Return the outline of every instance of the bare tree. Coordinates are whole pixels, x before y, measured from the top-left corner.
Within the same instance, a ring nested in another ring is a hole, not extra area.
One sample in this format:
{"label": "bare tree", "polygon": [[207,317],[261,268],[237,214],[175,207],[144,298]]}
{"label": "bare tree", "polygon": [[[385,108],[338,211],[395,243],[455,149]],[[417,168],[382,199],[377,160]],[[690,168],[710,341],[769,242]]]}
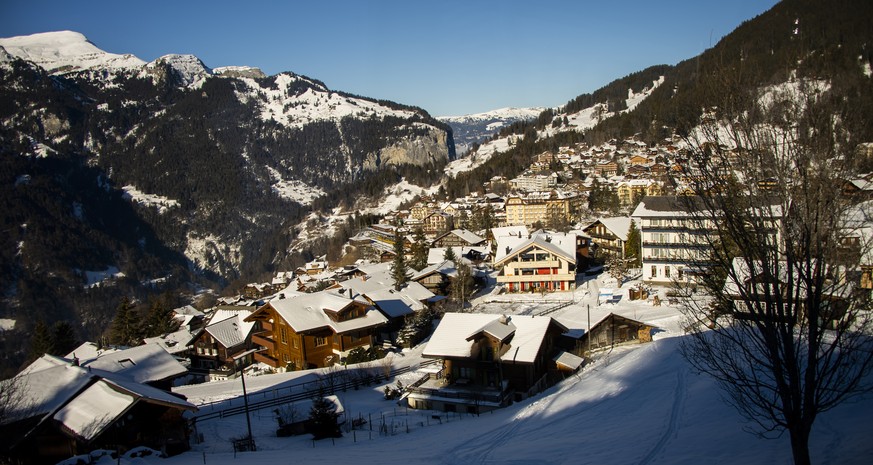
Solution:
{"label": "bare tree", "polygon": [[690,198],[688,211],[696,212],[695,225],[710,232],[697,265],[710,271],[697,279],[708,291],[709,299],[690,299],[686,311],[692,336],[684,339],[682,352],[695,368],[715,378],[729,401],[753,425],[749,430],[766,438],[789,432],[795,464],[810,464],[809,438],[816,416],[871,388],[868,375],[873,367],[869,290],[859,289],[860,258],[872,245],[862,230],[873,225],[864,213],[870,205],[851,201],[840,191],[845,181],[852,179],[858,162],[855,148],[869,129],[853,126],[857,120],[822,80],[798,79],[783,86],[755,89],[735,75],[719,82],[718,106],[706,112],[700,125],[686,136],[690,162],[677,183],[698,195]]}

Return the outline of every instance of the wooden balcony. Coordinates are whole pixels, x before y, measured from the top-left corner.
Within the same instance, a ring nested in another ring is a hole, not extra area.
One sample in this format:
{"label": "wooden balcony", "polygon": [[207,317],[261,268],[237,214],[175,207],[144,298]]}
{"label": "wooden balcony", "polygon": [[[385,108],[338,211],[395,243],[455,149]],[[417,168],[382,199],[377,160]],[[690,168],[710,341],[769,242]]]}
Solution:
{"label": "wooden balcony", "polygon": [[264,352],[254,352],[254,358],[256,362],[264,363],[275,368],[279,368],[280,364],[278,360],[270,356]]}
{"label": "wooden balcony", "polygon": [[276,343],[270,336],[271,333],[265,331],[258,333],[252,335],[252,343],[265,348],[272,352],[276,349]]}

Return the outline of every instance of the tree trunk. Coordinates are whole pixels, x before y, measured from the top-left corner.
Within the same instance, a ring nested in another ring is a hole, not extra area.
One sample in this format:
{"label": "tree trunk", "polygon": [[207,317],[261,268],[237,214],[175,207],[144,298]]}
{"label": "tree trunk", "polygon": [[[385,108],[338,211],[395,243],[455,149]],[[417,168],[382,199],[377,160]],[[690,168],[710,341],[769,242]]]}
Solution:
{"label": "tree trunk", "polygon": [[811,461],[809,451],[809,441],[810,427],[802,426],[796,426],[789,429],[793,459],[795,465],[810,465]]}

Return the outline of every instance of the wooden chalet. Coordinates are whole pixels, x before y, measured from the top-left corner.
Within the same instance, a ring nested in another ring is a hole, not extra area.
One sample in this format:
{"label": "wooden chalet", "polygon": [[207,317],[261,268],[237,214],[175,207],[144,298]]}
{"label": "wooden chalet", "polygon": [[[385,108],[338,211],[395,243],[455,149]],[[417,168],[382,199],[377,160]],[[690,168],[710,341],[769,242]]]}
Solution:
{"label": "wooden chalet", "polygon": [[432,247],[442,248],[449,247],[461,247],[478,246],[482,245],[487,241],[482,237],[465,229],[454,229],[436,237],[432,243]]}
{"label": "wooden chalet", "polygon": [[505,406],[514,400],[520,400],[537,393],[552,384],[553,379],[548,375],[558,372],[555,357],[560,351],[555,344],[558,337],[568,329],[550,317],[518,316],[506,316],[487,314],[447,313],[443,317],[424,350],[422,356],[442,361],[439,371],[428,375],[412,385],[407,401],[410,408],[477,413]]}
{"label": "wooden chalet", "polygon": [[341,289],[300,295],[290,298],[273,300],[258,309],[244,320],[256,323],[252,341],[263,349],[253,355],[255,359],[280,370],[317,368],[330,366],[341,361],[355,348],[367,349],[377,342],[378,329],[389,321],[360,294]]}
{"label": "wooden chalet", "polygon": [[579,241],[579,237],[574,234],[563,234],[539,233],[524,237],[503,237],[498,240],[497,249],[494,259],[494,268],[499,271],[496,282],[505,286],[508,292],[550,291],[575,289],[577,256]]}
{"label": "wooden chalet", "polygon": [[86,454],[93,450],[106,449],[123,453],[135,447],[148,447],[172,455],[188,450],[188,423],[183,417],[184,411],[195,411],[196,407],[180,397],[154,387],[134,381],[124,374],[77,366],[74,360],[46,355],[37,360],[14,378],[23,388],[24,398],[19,410],[6,411],[0,426],[0,454],[20,464],[53,464],[75,455]]}
{"label": "wooden chalet", "polygon": [[590,333],[583,334],[579,340],[578,348],[580,354],[590,349],[594,350],[606,348],[621,344],[651,342],[651,333],[653,326],[614,313],[610,313],[591,327]]}
{"label": "wooden chalet", "polygon": [[244,367],[252,364],[252,358],[250,354],[240,361],[235,360],[238,355],[252,348],[252,336],[254,324],[244,319],[252,314],[253,307],[228,307],[217,308],[213,313],[209,323],[195,333],[187,345],[192,348],[191,363],[192,371],[197,372],[206,377],[211,381],[227,379],[235,374],[238,362]]}

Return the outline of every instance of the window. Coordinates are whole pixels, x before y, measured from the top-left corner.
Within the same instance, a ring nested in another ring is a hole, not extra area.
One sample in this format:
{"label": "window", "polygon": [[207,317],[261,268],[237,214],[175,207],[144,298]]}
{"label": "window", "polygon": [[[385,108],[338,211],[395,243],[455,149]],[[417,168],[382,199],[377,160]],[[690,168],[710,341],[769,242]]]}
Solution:
{"label": "window", "polygon": [[280,328],[280,333],[281,341],[284,345],[288,343],[287,338],[287,329],[283,326],[281,327]]}
{"label": "window", "polygon": [[652,265],[651,268],[651,277],[657,277],[657,267],[654,265]]}
{"label": "window", "polygon": [[293,348],[298,349],[299,349],[299,341],[298,337],[294,337],[293,336],[292,341]]}
{"label": "window", "polygon": [[664,277],[666,278],[670,278],[671,276],[671,271],[670,266],[665,266],[664,273]]}
{"label": "window", "polygon": [[315,345],[318,346],[322,346],[327,344],[327,339],[324,337],[315,337]]}
{"label": "window", "polygon": [[677,279],[680,281],[682,281],[684,277],[684,271],[681,267],[677,269]]}

